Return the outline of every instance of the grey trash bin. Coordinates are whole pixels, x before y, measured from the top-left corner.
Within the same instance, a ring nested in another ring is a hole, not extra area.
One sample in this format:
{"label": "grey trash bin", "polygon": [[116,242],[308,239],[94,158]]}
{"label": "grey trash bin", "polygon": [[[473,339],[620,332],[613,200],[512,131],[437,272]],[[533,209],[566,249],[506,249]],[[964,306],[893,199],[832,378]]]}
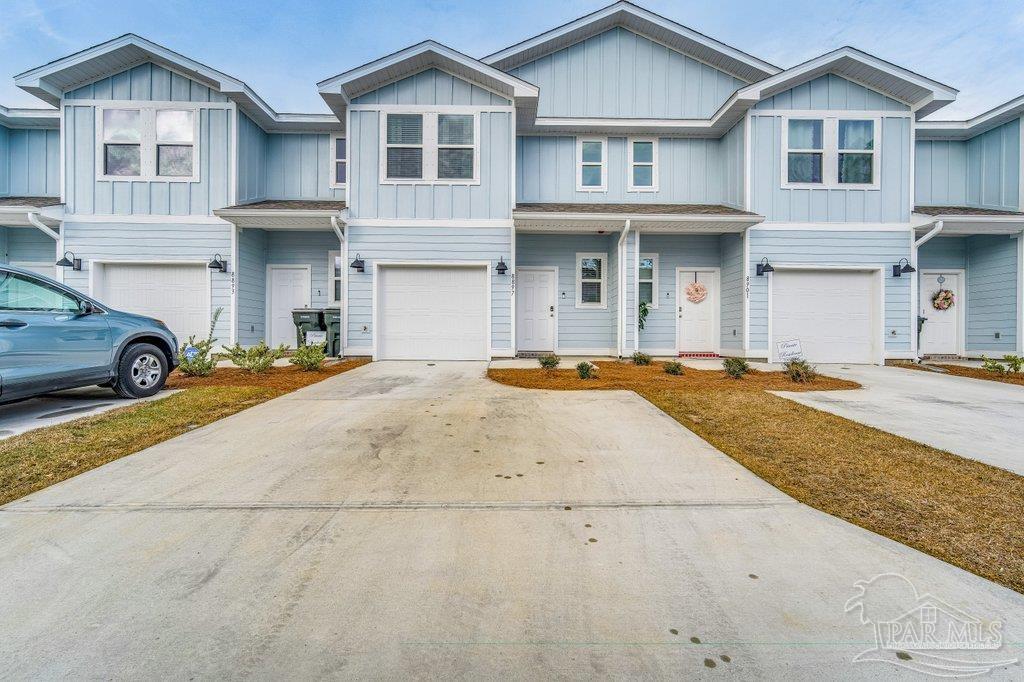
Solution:
{"label": "grey trash bin", "polygon": [[342,355],[341,342],[341,310],[337,309],[326,309],[323,311],[324,325],[327,332],[327,343],[326,352],[328,356],[339,357]]}
{"label": "grey trash bin", "polygon": [[297,333],[297,337],[296,348],[306,344],[306,333],[310,331],[321,331],[325,330],[323,319],[323,309],[300,308],[292,310],[293,321],[296,327]]}

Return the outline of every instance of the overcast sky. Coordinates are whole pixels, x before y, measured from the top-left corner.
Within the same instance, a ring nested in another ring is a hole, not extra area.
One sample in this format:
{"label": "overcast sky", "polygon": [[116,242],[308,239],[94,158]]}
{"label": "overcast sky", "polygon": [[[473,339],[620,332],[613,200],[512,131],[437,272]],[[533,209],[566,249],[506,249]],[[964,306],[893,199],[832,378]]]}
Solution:
{"label": "overcast sky", "polygon": [[[247,82],[279,112],[327,112],[314,83],[429,37],[478,58],[609,4],[601,0],[395,0],[390,2],[305,0],[135,0],[0,0],[0,105],[33,107],[45,105],[13,86],[13,75],[127,32],[136,33]],[[784,68],[843,45],[851,45],[961,90],[959,100],[931,118],[967,118],[1024,93],[1024,2],[1018,0],[732,0],[648,0],[640,5]]]}

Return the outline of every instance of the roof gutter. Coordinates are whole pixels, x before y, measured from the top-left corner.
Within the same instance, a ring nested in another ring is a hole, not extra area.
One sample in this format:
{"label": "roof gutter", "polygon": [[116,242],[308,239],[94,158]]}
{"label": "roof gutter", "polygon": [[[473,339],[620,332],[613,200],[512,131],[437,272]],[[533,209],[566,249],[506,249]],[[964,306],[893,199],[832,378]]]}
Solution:
{"label": "roof gutter", "polygon": [[60,234],[40,221],[38,211],[30,211],[26,214],[29,222],[42,232],[56,241],[60,241]]}
{"label": "roof gutter", "polygon": [[934,224],[931,230],[914,242],[914,247],[915,251],[923,245],[941,232],[944,226],[944,220],[937,220]]}

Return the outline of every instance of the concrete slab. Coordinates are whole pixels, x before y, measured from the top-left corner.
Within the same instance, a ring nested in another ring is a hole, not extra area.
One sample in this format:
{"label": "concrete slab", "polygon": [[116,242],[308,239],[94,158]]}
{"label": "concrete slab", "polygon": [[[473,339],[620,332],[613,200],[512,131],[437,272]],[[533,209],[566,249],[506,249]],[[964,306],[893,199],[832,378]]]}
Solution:
{"label": "concrete slab", "polygon": [[[911,676],[889,651],[885,663],[851,663],[856,654],[873,646],[872,628],[844,608],[858,581],[897,571],[917,587],[977,617],[1002,621],[1006,646],[999,652],[956,652],[962,658],[1020,658],[1024,627],[1023,596],[792,501],[631,392],[532,392],[486,381],[484,363],[375,363],[271,401],[1,507],[0,655],[11,677],[383,678],[558,679],[703,677],[723,674],[746,678],[804,680],[831,678],[890,679]],[[1020,677],[1019,664],[997,669],[995,678]]]}
{"label": "concrete slab", "polygon": [[1024,387],[939,373],[893,367],[854,365],[848,366],[824,365],[817,368],[824,374],[856,381],[863,386],[862,390],[795,393],[779,392],[782,397],[969,458],[974,459],[1024,475],[1024,418]]}
{"label": "concrete slab", "polygon": [[[20,402],[0,405],[0,440],[35,429],[51,426],[127,406],[140,400],[121,399],[111,389],[95,386],[50,393]],[[159,400],[170,395],[176,391],[163,391],[141,401]]]}

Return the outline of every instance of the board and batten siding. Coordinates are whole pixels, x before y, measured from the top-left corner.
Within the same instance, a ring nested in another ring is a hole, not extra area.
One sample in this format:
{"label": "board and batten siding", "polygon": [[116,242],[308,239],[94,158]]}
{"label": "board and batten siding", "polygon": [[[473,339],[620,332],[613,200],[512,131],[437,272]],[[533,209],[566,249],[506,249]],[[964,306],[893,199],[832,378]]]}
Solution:
{"label": "board and batten siding", "polygon": [[302,199],[345,200],[345,189],[331,189],[331,165],[333,159],[329,133],[275,133],[267,135],[265,197],[277,199]]}
{"label": "board and batten siding", "polygon": [[60,195],[60,146],[59,129],[10,129],[0,126],[0,196],[41,196],[56,197]]}
{"label": "board and batten siding", "polygon": [[436,68],[430,68],[354,98],[351,104],[358,105],[390,104],[397,105],[511,105],[511,100]]}
{"label": "board and batten siding", "polygon": [[267,199],[267,177],[268,135],[248,115],[239,112],[238,119],[237,203],[246,203]]}
{"label": "board and batten siding", "polygon": [[537,116],[546,117],[685,118],[708,118],[738,89],[748,83],[724,72],[621,27],[616,27],[516,68],[509,73],[541,88]]}
{"label": "board and batten siding", "polygon": [[369,354],[372,347],[373,322],[372,317],[372,287],[374,263],[378,261],[414,261],[423,263],[465,261],[488,262],[491,281],[491,348],[497,350],[511,350],[511,272],[501,276],[494,270],[500,258],[509,263],[511,251],[511,227],[434,227],[390,225],[384,226],[362,226],[355,224],[347,228],[348,252],[353,259],[357,253],[365,261],[365,273],[349,270],[347,297],[347,348],[357,354]]}
{"label": "board and batten siding", "polygon": [[760,111],[767,110],[847,110],[909,112],[910,106],[835,74],[825,74],[758,102],[753,109]]}
{"label": "board and batten siding", "polygon": [[[65,284],[84,292],[89,292],[92,261],[152,262],[157,261],[189,261],[206,264],[217,253],[226,255],[231,253],[231,224],[145,223],[141,224],[117,222],[78,223],[66,220],[63,225],[65,249],[72,251],[84,261],[82,271],[65,270]],[[220,344],[229,344],[231,329],[231,285],[233,273],[211,272],[211,314],[218,308],[224,308],[214,333]]]}
{"label": "board and batten siding", "polygon": [[966,141],[948,140],[920,140],[916,142],[915,175],[915,203],[922,206],[966,206],[1005,210],[1019,210],[1021,206],[1019,194],[1021,160],[1020,155],[1020,122],[1018,118]]}
{"label": "board and batten siding", "polygon": [[103,100],[169,101],[192,102],[227,102],[228,98],[221,93],[199,82],[177,73],[151,63],[144,63],[113,75],[65,92],[64,100],[90,99]]}
{"label": "board and batten siding", "polygon": [[891,266],[910,256],[911,235],[909,231],[862,231],[764,230],[754,227],[749,231],[750,257],[747,267],[750,282],[749,305],[749,349],[756,352],[768,352],[768,284],[770,276],[755,276],[756,264],[766,256],[773,265],[850,266],[882,267],[885,291],[885,352],[908,352],[911,348],[911,277],[891,277]]}
{"label": "board and batten siding", "polygon": [[966,141],[950,140],[917,140],[915,146],[915,203],[919,206],[967,206],[967,145]]}

